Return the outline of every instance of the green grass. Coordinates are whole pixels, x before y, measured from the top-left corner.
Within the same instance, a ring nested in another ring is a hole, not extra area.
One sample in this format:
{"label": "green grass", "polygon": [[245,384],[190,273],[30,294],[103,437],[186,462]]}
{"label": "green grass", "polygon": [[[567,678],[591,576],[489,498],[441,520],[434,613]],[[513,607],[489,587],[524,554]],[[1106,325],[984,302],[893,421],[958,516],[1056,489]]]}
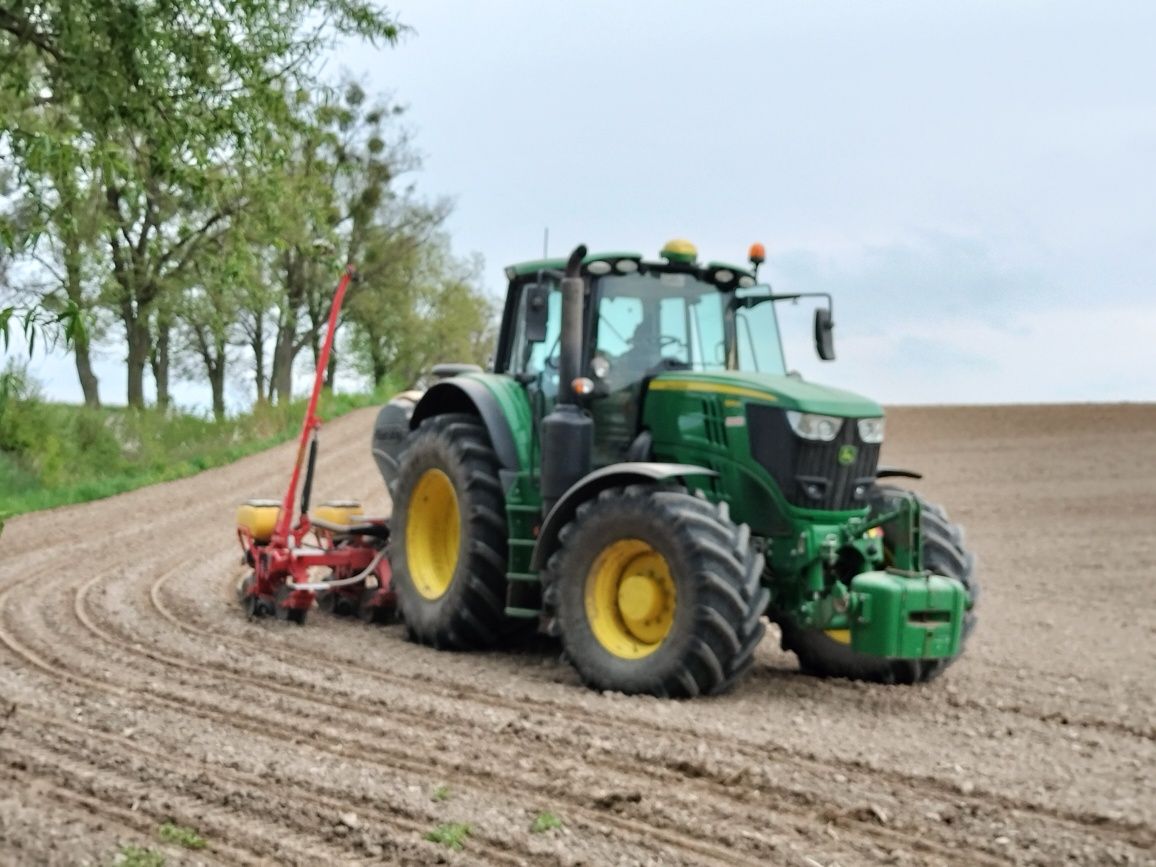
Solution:
{"label": "green grass", "polygon": [[431,800],[435,802],[442,802],[450,798],[451,792],[447,785],[439,785],[434,791],[431,796]]}
{"label": "green grass", "polygon": [[[259,406],[249,413],[219,422],[204,416],[185,412],[133,411],[122,408],[94,409],[42,401],[23,373],[8,371],[0,388],[0,522],[14,515],[107,497],[154,483],[178,479],[225,464],[298,436],[306,402],[298,401],[286,407]],[[324,395],[318,412],[323,419],[331,419],[358,408],[383,404],[388,398],[380,394]]]}
{"label": "green grass", "polygon": [[165,859],[162,854],[151,849],[128,844],[121,844],[110,863],[114,867],[164,867]]}
{"label": "green grass", "polygon": [[553,813],[548,811],[544,811],[536,816],[530,827],[530,832],[536,834],[544,833],[551,830],[559,829],[563,827],[563,823],[559,817]]}
{"label": "green grass", "polygon": [[443,823],[425,835],[425,839],[431,842],[438,843],[456,851],[464,849],[464,840],[472,833],[472,828],[469,824],[457,823]]}
{"label": "green grass", "polygon": [[158,835],[161,840],[179,845],[187,849],[197,850],[205,848],[207,841],[193,829],[177,825],[171,822],[166,822],[158,828]]}

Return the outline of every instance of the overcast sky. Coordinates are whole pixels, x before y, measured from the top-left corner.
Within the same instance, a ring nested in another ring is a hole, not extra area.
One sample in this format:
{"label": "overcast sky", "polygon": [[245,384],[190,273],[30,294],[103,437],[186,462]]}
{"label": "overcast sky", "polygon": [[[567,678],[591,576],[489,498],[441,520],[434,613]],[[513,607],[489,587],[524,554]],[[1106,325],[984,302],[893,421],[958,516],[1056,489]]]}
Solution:
{"label": "overcast sky", "polygon": [[[582,241],[594,249],[634,249],[653,257],[667,238],[688,237],[705,259],[742,260],[751,241],[764,241],[770,258],[763,272],[779,290],[825,290],[836,294],[838,362],[821,364],[808,344],[809,310],[785,311],[789,361],[809,378],[862,391],[886,403],[1156,400],[1156,3],[962,2],[592,2],[413,0],[392,6],[413,30],[395,49],[343,47],[328,64],[330,75],[349,69],[408,107],[405,120],[424,159],[418,190],[457,201],[449,226],[457,252],[484,254],[488,289],[501,293],[503,265],[539,255],[547,225],[554,255]],[[70,367],[35,363],[60,396],[79,396]],[[121,398],[124,374],[107,364],[102,384],[106,399]],[[179,393],[185,403],[203,399],[187,387]]]}

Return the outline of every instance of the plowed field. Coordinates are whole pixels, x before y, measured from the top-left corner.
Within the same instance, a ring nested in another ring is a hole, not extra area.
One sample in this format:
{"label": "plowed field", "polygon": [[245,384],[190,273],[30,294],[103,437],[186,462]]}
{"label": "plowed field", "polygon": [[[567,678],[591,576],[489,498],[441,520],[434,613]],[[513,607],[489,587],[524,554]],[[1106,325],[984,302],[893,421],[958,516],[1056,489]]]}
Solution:
{"label": "plowed field", "polygon": [[[175,863],[303,864],[356,863],[727,864],[1156,863],[1156,405],[898,409],[891,412],[883,462],[924,470],[919,488],[964,524],[981,568],[980,622],[967,656],[939,681],[915,688],[824,682],[801,675],[770,629],[750,677],[721,699],[673,702],[588,692],[548,642],[513,652],[444,654],[405,642],[401,626],[374,627],[312,614],[307,625],[246,621],[232,595],[240,573],[233,533],[233,507],[244,497],[278,495],[295,447],[289,444],[222,469],[98,502],[14,519],[0,540],[0,862],[16,864],[110,864],[121,845],[150,846]],[[374,511],[388,504],[367,448],[373,413],[364,410],[325,427],[318,497],[359,497]],[[198,830],[208,845],[194,852],[157,839],[157,827],[168,820]],[[471,826],[459,852],[424,838],[443,822]],[[534,819],[548,810],[563,828],[530,833]]]}

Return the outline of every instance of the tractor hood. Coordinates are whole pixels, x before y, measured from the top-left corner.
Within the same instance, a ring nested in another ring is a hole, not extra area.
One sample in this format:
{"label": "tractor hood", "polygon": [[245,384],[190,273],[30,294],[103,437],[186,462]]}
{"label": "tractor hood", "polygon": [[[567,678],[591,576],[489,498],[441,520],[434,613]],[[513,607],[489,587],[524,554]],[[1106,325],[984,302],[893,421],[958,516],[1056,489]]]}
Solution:
{"label": "tractor hood", "polygon": [[735,371],[712,372],[670,372],[654,377],[648,387],[654,391],[688,391],[717,394],[736,398],[768,401],[784,409],[850,418],[882,417],[885,413],[878,403],[848,391],[806,382],[791,376]]}

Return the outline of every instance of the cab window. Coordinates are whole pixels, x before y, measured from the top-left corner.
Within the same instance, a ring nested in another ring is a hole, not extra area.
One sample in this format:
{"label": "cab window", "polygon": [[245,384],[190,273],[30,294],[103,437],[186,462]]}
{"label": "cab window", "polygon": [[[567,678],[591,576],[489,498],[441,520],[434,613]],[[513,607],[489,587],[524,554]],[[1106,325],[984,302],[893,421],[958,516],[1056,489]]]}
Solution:
{"label": "cab window", "polygon": [[[561,293],[558,281],[549,281],[539,284],[529,283],[521,286],[509,361],[510,372],[516,374],[543,375],[544,390],[550,393],[557,393],[557,368],[560,349],[561,317]],[[539,342],[526,341],[526,307],[530,289],[536,285],[543,285],[549,289],[546,340]]]}

